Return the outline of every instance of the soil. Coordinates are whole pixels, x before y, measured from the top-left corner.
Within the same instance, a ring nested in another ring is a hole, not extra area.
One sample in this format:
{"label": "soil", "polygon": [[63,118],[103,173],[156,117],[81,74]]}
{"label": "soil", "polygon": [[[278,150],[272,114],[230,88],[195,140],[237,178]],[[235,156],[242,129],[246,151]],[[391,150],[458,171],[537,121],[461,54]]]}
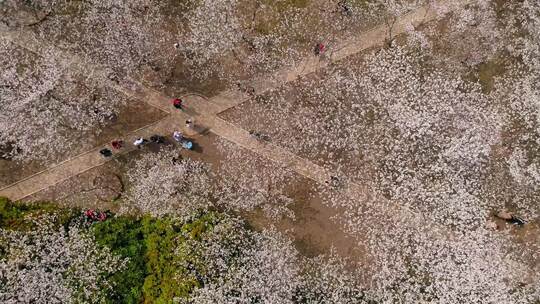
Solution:
{"label": "soil", "polygon": [[342,230],[341,226],[335,219],[340,217],[341,211],[334,208],[328,207],[323,204],[321,198],[316,195],[314,182],[305,179],[301,179],[289,187],[288,194],[295,202],[290,208],[294,213],[294,218],[284,217],[277,221],[267,218],[260,210],[246,215],[246,218],[251,225],[257,229],[274,227],[281,232],[287,234],[293,240],[296,247],[304,256],[311,257],[326,254],[333,251],[339,256],[350,260],[353,264],[364,263],[368,258],[366,248],[359,245],[357,241]]}
{"label": "soil", "polygon": [[113,161],[109,162],[102,166],[97,167],[82,173],[75,177],[64,181],[54,186],[23,199],[26,202],[47,201],[57,203],[62,206],[71,207],[76,207],[84,209],[93,209],[117,211],[119,206],[117,200],[121,198],[121,193],[123,189],[123,184],[119,173],[126,160],[123,155]]}

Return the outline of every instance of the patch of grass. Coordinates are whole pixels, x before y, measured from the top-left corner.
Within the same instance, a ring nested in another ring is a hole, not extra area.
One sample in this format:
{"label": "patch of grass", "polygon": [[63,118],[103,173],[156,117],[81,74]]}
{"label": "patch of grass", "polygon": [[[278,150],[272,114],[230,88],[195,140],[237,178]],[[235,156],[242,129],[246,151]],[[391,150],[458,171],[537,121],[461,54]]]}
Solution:
{"label": "patch of grass", "polygon": [[69,222],[80,213],[74,209],[61,208],[53,203],[45,202],[39,202],[28,204],[18,203],[12,202],[8,199],[4,197],[0,197],[0,228],[14,230],[24,230],[31,229],[33,225],[31,221],[29,221],[28,217],[46,214],[53,214],[57,217],[55,222],[60,225],[64,225]]}
{"label": "patch of grass", "polygon": [[[92,231],[99,245],[110,247],[113,253],[129,258],[127,269],[114,275],[112,279],[116,284],[114,292],[108,299],[108,303],[170,303],[174,297],[188,298],[192,290],[202,284],[185,267],[189,265],[200,264],[199,257],[190,247],[190,241],[200,241],[203,234],[214,226],[219,219],[219,215],[212,213],[205,213],[188,222],[182,222],[176,219],[167,217],[158,219],[145,216],[139,219],[121,216],[93,224]],[[185,249],[179,253],[176,249],[181,247]]]}
{"label": "patch of grass", "polygon": [[[214,213],[207,213],[187,223],[181,223],[171,218],[153,219],[148,217],[143,219],[142,224],[146,247],[146,264],[148,275],[144,280],[143,291],[145,303],[168,303],[174,298],[188,298],[193,289],[201,285],[197,278],[192,276],[190,270],[185,266],[200,264],[199,258],[195,252],[190,249],[190,241],[200,241],[203,234],[214,226],[220,218]],[[175,249],[184,247],[180,252]]]}
{"label": "patch of grass", "polygon": [[112,294],[107,298],[107,303],[139,303],[142,296],[142,284],[147,274],[144,256],[146,250],[146,246],[140,220],[126,217],[116,217],[106,221],[97,223],[92,226],[94,236],[99,245],[109,247],[114,254],[130,258],[126,270],[113,275],[112,279],[116,284]]}
{"label": "patch of grass", "polygon": [[504,63],[500,60],[494,59],[496,60],[491,60],[487,62],[480,64],[478,68],[478,77],[479,81],[482,86],[484,93],[489,93],[494,87],[494,77],[504,74],[506,70]]}
{"label": "patch of grass", "polygon": [[[130,216],[113,216],[104,221],[80,226],[94,236],[97,246],[106,246],[115,254],[127,259],[126,269],[115,273],[107,279],[114,284],[114,288],[107,297],[106,303],[172,303],[174,298],[187,298],[196,287],[200,287],[202,283],[199,275],[194,275],[195,270],[197,274],[204,275],[207,271],[207,263],[200,257],[200,253],[194,247],[204,238],[204,234],[213,229],[223,218],[219,213],[209,212],[195,215],[189,220],[183,221],[172,217],[156,218],[145,216],[138,218]],[[19,204],[10,202],[7,198],[0,198],[0,228],[24,231],[34,227],[28,215],[47,215],[55,218],[59,224],[66,225],[73,223],[78,223],[81,216],[81,210],[61,208],[51,203]],[[0,257],[4,251],[3,246],[0,242]]]}
{"label": "patch of grass", "polygon": [[257,22],[254,27],[254,31],[259,34],[264,35],[269,35],[278,25],[279,24],[277,20],[273,19],[275,20],[273,20],[266,22]]}
{"label": "patch of grass", "polygon": [[474,82],[479,82],[482,87],[483,93],[488,94],[493,90],[495,82],[495,77],[503,75],[506,71],[506,66],[504,58],[498,57],[491,60],[482,63],[477,66],[474,71],[465,77]]}
{"label": "patch of grass", "polygon": [[264,35],[268,35],[276,31],[280,24],[280,20],[286,12],[295,9],[301,9],[306,8],[309,4],[310,0],[264,0],[259,3],[263,5],[256,5],[255,8],[252,4],[246,5],[240,10],[241,14],[245,15],[246,21],[249,23],[252,18],[251,16],[255,14],[256,18],[254,20],[253,29],[257,34]]}

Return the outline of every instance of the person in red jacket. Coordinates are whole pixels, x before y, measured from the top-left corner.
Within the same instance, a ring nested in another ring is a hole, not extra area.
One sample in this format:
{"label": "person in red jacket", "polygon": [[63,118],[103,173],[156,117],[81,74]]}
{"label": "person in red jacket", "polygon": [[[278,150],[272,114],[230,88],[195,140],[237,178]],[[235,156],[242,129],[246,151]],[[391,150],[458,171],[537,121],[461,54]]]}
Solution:
{"label": "person in red jacket", "polygon": [[111,146],[115,149],[118,150],[122,148],[123,144],[123,141],[121,140],[114,140],[111,142]]}
{"label": "person in red jacket", "polygon": [[326,46],[322,43],[318,43],[315,48],[315,50],[314,50],[316,55],[322,55],[324,54],[326,50]]}
{"label": "person in red jacket", "polygon": [[174,107],[181,110],[182,109],[182,105],[183,101],[181,99],[177,98],[172,101]]}

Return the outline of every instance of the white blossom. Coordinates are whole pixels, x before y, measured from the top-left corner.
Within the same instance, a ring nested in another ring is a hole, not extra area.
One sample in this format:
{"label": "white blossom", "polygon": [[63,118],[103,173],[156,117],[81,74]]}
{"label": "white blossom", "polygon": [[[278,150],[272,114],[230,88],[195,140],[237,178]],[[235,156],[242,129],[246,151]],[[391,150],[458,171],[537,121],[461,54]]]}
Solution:
{"label": "white blossom", "polygon": [[266,215],[272,218],[278,218],[283,215],[294,217],[294,215],[287,207],[294,201],[286,193],[285,187],[292,182],[296,180],[294,173],[288,168],[277,165],[276,163],[239,148],[230,143],[221,140],[218,147],[224,155],[224,159],[217,173],[219,178],[218,187],[218,205],[231,210],[240,211],[251,211],[257,208],[262,208]]}
{"label": "white blossom", "polygon": [[74,224],[67,227],[55,225],[51,219],[40,218],[33,220],[34,228],[27,231],[16,231],[0,229],[0,244],[5,250],[0,258],[0,281],[4,284],[0,285],[0,302],[8,303],[100,303],[106,298],[107,292],[114,288],[107,279],[107,275],[123,270],[126,260],[112,254],[108,248],[96,245],[94,238],[80,227]]}
{"label": "white blossom", "polygon": [[177,149],[163,150],[156,154],[144,154],[136,161],[134,165],[127,173],[129,188],[126,198],[126,204],[123,208],[125,212],[134,209],[144,213],[160,216],[167,214],[174,214],[185,216],[195,211],[205,209],[212,205],[210,200],[213,189],[209,167],[203,163],[189,159],[182,159]]}
{"label": "white blossom", "polygon": [[36,160],[41,161],[58,160],[72,150],[77,140],[81,140],[91,132],[99,133],[101,129],[117,112],[124,101],[116,92],[104,88],[102,80],[88,75],[82,75],[72,71],[58,58],[52,49],[45,49],[40,56],[21,49],[6,41],[0,39],[0,58],[3,69],[0,74],[0,140],[2,144],[0,152],[3,157],[25,162]]}

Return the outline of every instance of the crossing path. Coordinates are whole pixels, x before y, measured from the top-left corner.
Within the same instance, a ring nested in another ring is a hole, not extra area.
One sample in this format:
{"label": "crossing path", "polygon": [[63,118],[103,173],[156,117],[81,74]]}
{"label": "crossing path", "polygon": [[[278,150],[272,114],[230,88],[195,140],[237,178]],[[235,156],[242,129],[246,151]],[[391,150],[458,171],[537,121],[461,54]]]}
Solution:
{"label": "crossing path", "polygon": [[[182,129],[184,120],[189,117],[194,117],[196,122],[211,132],[231,142],[290,168],[299,174],[320,183],[327,181],[330,177],[327,170],[306,159],[297,156],[283,148],[270,143],[263,143],[252,138],[247,131],[218,117],[219,113],[242,103],[251,96],[238,90],[227,90],[211,98],[193,95],[185,96],[187,113],[174,110],[170,103],[171,98],[136,81],[116,82],[108,79],[107,69],[81,57],[57,49],[58,54],[71,69],[79,69],[86,73],[90,70],[108,86],[145,102],[169,114],[165,119],[132,132],[127,137],[147,136],[151,134],[169,132],[175,129]],[[261,77],[253,80],[250,85],[254,88],[256,94],[260,94],[294,80],[340,60],[368,49],[380,46],[389,38],[388,34],[390,30],[387,25],[379,25],[334,47],[335,51],[323,57],[313,55],[307,56],[294,67],[287,67],[268,77]],[[19,200],[102,164],[108,160],[101,157],[98,152],[102,147],[97,147],[89,151],[48,168],[40,172],[0,189],[0,196],[6,196],[13,200]],[[391,31],[394,36],[405,33],[408,25],[429,22],[437,15],[427,7],[421,7],[395,19]],[[7,39],[22,47],[39,54],[46,46],[31,33],[20,29],[12,30],[0,26],[0,38]],[[361,185],[349,183],[344,186],[345,191],[353,198],[360,198],[368,195]],[[123,153],[129,152],[131,148],[126,148]],[[184,129],[188,134],[193,131]],[[470,1],[462,0],[463,4]]]}

